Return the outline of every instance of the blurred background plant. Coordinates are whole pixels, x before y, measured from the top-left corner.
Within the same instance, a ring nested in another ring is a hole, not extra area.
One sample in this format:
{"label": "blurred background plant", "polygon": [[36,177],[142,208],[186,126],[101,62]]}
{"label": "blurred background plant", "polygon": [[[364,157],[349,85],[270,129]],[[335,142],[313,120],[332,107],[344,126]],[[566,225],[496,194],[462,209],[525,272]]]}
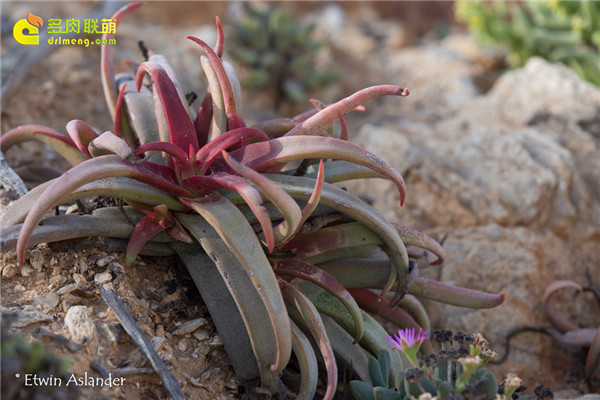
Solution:
{"label": "blurred background plant", "polygon": [[553,62],[562,62],[575,70],[584,79],[600,87],[600,3],[592,1],[538,1],[516,2],[489,2],[460,0],[455,5],[456,18],[467,25],[470,30],[482,44],[505,48],[508,53],[507,60],[512,67],[523,66],[530,57],[539,56]]}
{"label": "blurred background plant", "polygon": [[242,80],[245,88],[249,90],[274,90],[275,108],[279,108],[282,102],[297,104],[306,102],[308,93],[338,80],[338,74],[332,71],[319,69],[315,62],[316,55],[324,44],[313,37],[314,25],[304,25],[296,21],[288,9],[265,4],[244,3],[242,11],[232,25],[231,34],[228,39],[228,51],[232,58],[247,69],[247,75]]}
{"label": "blurred background plant", "polygon": [[[0,343],[1,363],[1,397],[8,399],[73,399],[78,398],[77,390],[72,384],[70,388],[64,386],[67,380],[66,376],[70,363],[68,358],[56,356],[43,342],[37,340],[30,343],[21,335],[13,333],[10,329],[13,317],[9,313],[2,315],[2,326]],[[46,384],[25,386],[26,374],[31,374],[41,380],[56,383],[55,377],[62,380],[63,385]]]}

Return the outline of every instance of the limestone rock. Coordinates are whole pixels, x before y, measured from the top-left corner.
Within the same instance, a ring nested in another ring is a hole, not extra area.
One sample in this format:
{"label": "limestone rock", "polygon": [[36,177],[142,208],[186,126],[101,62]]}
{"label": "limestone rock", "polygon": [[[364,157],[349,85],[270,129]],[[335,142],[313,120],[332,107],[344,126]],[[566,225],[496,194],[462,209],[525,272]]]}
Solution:
{"label": "limestone rock", "polygon": [[68,330],[70,336],[73,341],[80,344],[86,337],[91,341],[97,338],[97,333],[94,321],[87,307],[85,306],[77,305],[69,308],[65,317],[64,323]]}

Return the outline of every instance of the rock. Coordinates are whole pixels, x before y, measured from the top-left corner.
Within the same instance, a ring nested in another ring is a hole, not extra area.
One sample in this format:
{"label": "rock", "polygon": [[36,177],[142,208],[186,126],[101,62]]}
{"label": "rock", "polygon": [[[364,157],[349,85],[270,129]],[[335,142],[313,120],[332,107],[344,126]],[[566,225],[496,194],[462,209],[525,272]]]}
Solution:
{"label": "rock", "polygon": [[99,267],[104,267],[114,260],[117,257],[113,255],[110,255],[108,256],[103,257],[96,261],[96,265]]}
{"label": "rock", "polygon": [[94,279],[95,284],[100,285],[110,282],[112,280],[112,276],[110,272],[106,271],[104,272],[95,274]]}
{"label": "rock", "polygon": [[21,266],[20,274],[21,272],[21,276],[26,277],[28,277],[33,271],[34,270],[30,268],[26,265],[25,264],[22,268]]}
{"label": "rock", "polygon": [[80,344],[86,337],[91,341],[97,338],[97,331],[93,319],[90,317],[87,306],[76,305],[69,308],[64,319],[64,323],[68,330],[70,336],[73,341]]}
{"label": "rock", "polygon": [[60,300],[59,296],[55,293],[54,292],[50,292],[40,296],[36,296],[33,302],[34,304],[38,304],[45,308],[53,308],[57,307],[60,301]]}
{"label": "rock", "polygon": [[31,265],[35,270],[40,271],[43,265],[45,260],[42,251],[38,248],[34,248],[29,251],[29,255],[30,255],[29,261]]}
{"label": "rock", "polygon": [[67,284],[56,291],[56,294],[60,295],[60,296],[68,294],[72,292],[79,287],[78,286],[77,284]]}
{"label": "rock", "polygon": [[207,340],[210,339],[210,335],[207,331],[201,330],[197,330],[193,333],[193,337],[199,341],[202,342]]}
{"label": "rock", "polygon": [[5,264],[2,270],[2,277],[6,279],[9,279],[13,277],[19,272],[19,267],[15,264]]}
{"label": "rock", "polygon": [[74,273],[73,276],[73,278],[78,287],[81,288],[85,287],[87,284],[87,280],[83,275],[78,273]]}
{"label": "rock", "polygon": [[13,314],[17,317],[11,325],[14,328],[22,328],[34,323],[52,321],[53,317],[43,312],[37,311],[32,311],[12,310],[12,309],[7,312]]}
{"label": "rock", "polygon": [[175,335],[183,335],[194,332],[196,329],[202,326],[206,325],[207,321],[203,318],[199,318],[197,319],[191,320],[184,323],[176,329],[170,334]]}

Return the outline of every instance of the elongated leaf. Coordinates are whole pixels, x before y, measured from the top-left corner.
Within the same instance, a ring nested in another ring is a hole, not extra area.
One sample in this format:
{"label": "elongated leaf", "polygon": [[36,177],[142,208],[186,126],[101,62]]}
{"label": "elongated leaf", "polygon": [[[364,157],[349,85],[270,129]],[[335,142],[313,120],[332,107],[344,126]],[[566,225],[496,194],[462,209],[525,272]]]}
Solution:
{"label": "elongated leaf", "polygon": [[597,371],[600,366],[600,328],[598,328],[594,337],[586,359],[585,368],[585,374],[588,379],[592,378],[595,371]]}
{"label": "elongated leaf", "polygon": [[[137,148],[139,144],[142,144],[160,141],[158,124],[154,110],[154,101],[152,92],[147,86],[142,86],[139,92],[136,88],[134,77],[126,74],[120,74],[116,76],[120,91],[124,88],[124,99],[126,111],[128,115],[126,119],[128,124],[133,131],[135,139],[124,137],[133,149]],[[164,164],[162,156],[158,154],[152,154],[151,158],[153,162]],[[122,125],[126,124],[123,121]],[[138,141],[140,143],[133,143]]]}
{"label": "elongated leaf", "polygon": [[[503,303],[506,296],[504,292],[497,294],[486,293],[475,290],[458,287],[422,277],[416,276],[408,286],[408,293],[436,301],[461,307],[474,308],[492,308]],[[365,259],[346,259],[319,264],[318,267],[329,273],[344,286],[348,288],[355,288],[360,287],[381,289],[385,284],[389,273],[390,265],[389,261],[384,259],[379,260]]]}
{"label": "elongated leaf", "polygon": [[293,250],[300,258],[307,258],[338,249],[365,246],[380,245],[384,244],[383,240],[371,230],[360,223],[346,223],[323,228],[308,234],[300,234],[296,236],[287,244],[285,248]]}
{"label": "elongated leaf", "polygon": [[52,182],[31,209],[24,222],[21,236],[18,243],[17,248],[19,263],[23,263],[24,252],[33,229],[40,221],[46,212],[63,201],[70,193],[84,185],[99,179],[110,177],[131,177],[178,195],[186,195],[190,193],[176,184],[171,169],[159,168],[165,166],[155,165],[149,166],[144,163],[133,164],[114,155],[108,155],[88,160],[74,167]]}
{"label": "elongated leaf", "polygon": [[[405,246],[395,228],[375,209],[357,197],[338,187],[328,184],[324,184],[320,204],[334,209],[351,217],[364,225],[380,236],[386,245],[391,251],[392,268],[388,270],[388,287],[395,282],[398,287],[403,283],[407,273],[408,257]],[[310,198],[310,191],[314,185],[315,179],[283,176],[278,174],[265,174],[265,176],[281,185],[284,190],[292,197],[306,201]]]}
{"label": "elongated leaf", "polygon": [[136,225],[133,231],[126,250],[126,267],[131,267],[137,256],[146,243],[151,240],[151,238],[165,229],[154,219],[145,215]]}
{"label": "elongated leaf", "polygon": [[[244,222],[243,215],[233,204],[216,193],[212,194],[201,199],[190,200],[190,205],[213,227],[241,265],[260,296],[269,316],[269,321],[273,328],[276,341],[275,347],[276,359],[256,357],[260,360],[269,362],[264,367],[269,367],[274,372],[280,372],[287,364],[291,354],[291,337],[289,321],[275,275],[250,225]],[[178,214],[176,216],[201,244],[204,233],[197,231],[195,226],[189,223],[189,216]],[[252,307],[251,303],[242,305],[246,307]],[[252,328],[247,324],[248,330]]]}
{"label": "elongated leaf", "polygon": [[318,381],[318,366],[316,357],[309,341],[306,337],[294,322],[290,320],[292,336],[292,347],[300,368],[300,389],[296,397],[297,400],[313,400],[315,395]]}
{"label": "elongated leaf", "polygon": [[122,159],[127,159],[130,161],[134,161],[132,150],[124,140],[108,130],[88,143],[88,152],[94,157],[110,154],[116,154]]}
{"label": "elongated leaf", "polygon": [[[310,299],[320,313],[330,316],[348,332],[352,332],[354,323],[352,318],[346,309],[339,300],[323,289],[309,282],[295,279],[291,283]],[[381,325],[366,313],[361,311],[365,329],[363,338],[360,342],[361,346],[365,347],[371,354],[375,355],[382,349],[387,349],[390,345],[385,339],[388,335]],[[398,354],[395,352],[391,354],[391,376],[394,380],[391,385],[395,385],[395,378],[403,368],[402,363]]]}
{"label": "elongated leaf", "polygon": [[194,125],[198,139],[200,150],[208,143],[209,139],[211,123],[213,116],[213,101],[210,88],[211,87],[207,88],[205,96],[201,104],[194,122]]}
{"label": "elongated leaf", "polygon": [[310,158],[335,159],[345,160],[368,167],[384,176],[394,183],[400,194],[401,205],[403,204],[406,192],[406,186],[401,175],[386,162],[377,156],[358,146],[343,140],[325,137],[314,137],[292,136],[272,139],[267,142],[254,143],[230,154],[243,164],[259,171],[268,171],[274,167],[281,167],[290,161]]}
{"label": "elongated leaf", "polygon": [[220,58],[209,45],[200,39],[190,36],[186,37],[195,42],[201,46],[210,60],[218,79],[222,91],[227,121],[227,129],[230,130],[246,126],[238,114],[233,88]]}
{"label": "elongated leaf", "polygon": [[[400,307],[409,313],[415,320],[423,329],[431,332],[432,331],[429,317],[427,311],[423,305],[416,296],[410,294],[406,294],[403,299],[399,302],[397,307]],[[389,293],[385,295],[386,299],[391,300],[393,296]]]}
{"label": "elongated leaf", "polygon": [[139,91],[142,85],[143,79],[146,73],[150,75],[154,84],[153,88],[157,93],[168,128],[169,137],[169,141],[179,147],[186,152],[191,148],[195,151],[199,150],[198,140],[192,119],[189,116],[184,105],[180,99],[174,84],[163,67],[159,64],[154,62],[146,62],[141,64],[136,75],[136,87]]}
{"label": "elongated leaf", "polygon": [[[401,328],[423,328],[405,311],[397,306],[390,307],[390,301],[368,289],[360,288],[356,288],[352,289],[348,289],[349,293],[353,296],[357,303],[364,311],[381,316],[383,318],[391,322],[395,325]],[[431,354],[433,350],[431,343],[428,338],[424,342],[424,349],[426,354]]]}
{"label": "elongated leaf", "polygon": [[368,359],[368,352],[358,344],[354,344],[352,336],[331,318],[322,314],[321,317],[331,343],[336,359],[344,364],[363,382],[372,383],[367,369]]}
{"label": "elongated leaf", "polygon": [[[340,160],[329,161],[324,164],[325,181],[328,183],[334,183],[357,179],[374,178],[384,178],[382,175],[368,167],[351,162]],[[318,175],[318,169],[316,165],[312,165],[308,167],[304,176],[314,178]]]}
{"label": "elongated leaf", "polygon": [[394,85],[382,85],[366,88],[361,90],[348,97],[328,106],[314,115],[299,124],[284,136],[305,135],[317,135],[325,130],[341,117],[363,103],[380,96],[389,95],[406,96],[409,94],[408,90]]}
{"label": "elongated leaf", "polygon": [[[107,44],[103,44],[101,47],[101,77],[105,98],[109,111],[112,120],[115,121],[115,111],[117,95],[117,90],[115,82],[115,76],[113,60],[113,46]],[[116,12],[112,17],[115,22],[115,28],[127,14],[141,5],[141,3],[137,2],[135,3],[131,3],[126,5]],[[109,43],[110,39],[114,39],[116,31],[115,32],[109,33],[104,33],[102,37],[104,43]]]}
{"label": "elongated leaf", "polygon": [[[170,209],[174,211],[183,211],[188,209],[174,197],[166,193],[147,184],[128,178],[104,178],[82,186],[64,197],[63,200],[66,203],[85,198],[89,198],[97,196],[108,196],[138,203],[146,204],[150,206],[154,206],[164,204]],[[23,222],[33,205],[45,190],[54,181],[49,181],[37,186],[9,206],[0,220],[0,227],[6,227]]]}
{"label": "elongated leaf", "polygon": [[252,182],[269,200],[281,213],[284,220],[273,229],[275,245],[280,244],[290,239],[295,232],[299,229],[302,217],[302,212],[296,202],[280,187],[274,182],[250,168],[243,165],[232,158],[224,151],[222,155],[226,162],[236,173]]}
{"label": "elongated leaf", "polygon": [[180,171],[178,175],[182,179],[193,175],[194,171],[192,166],[189,161],[186,153],[181,148],[169,142],[154,142],[143,144],[136,149],[134,153],[135,156],[139,156],[144,153],[152,151],[159,151],[164,152],[172,156],[176,162],[174,164],[176,168]]}
{"label": "elongated leaf", "polygon": [[[218,173],[208,176],[193,176],[183,180],[182,183],[185,187],[198,191],[198,193],[203,194],[214,189],[230,189],[241,195],[251,209],[252,209],[262,228],[267,246],[270,252],[273,251],[275,243],[273,228],[268,212],[264,206],[260,195],[256,189],[242,178],[238,176],[224,173]],[[187,200],[182,200],[182,202],[192,208],[191,203]]]}
{"label": "elongated leaf", "polygon": [[40,141],[49,145],[72,165],[76,165],[86,160],[88,158],[78,150],[76,144],[68,137],[50,128],[40,125],[28,124],[9,130],[0,137],[0,149],[5,152],[16,144],[32,140]]}
{"label": "elongated leaf", "polygon": [[238,143],[242,140],[252,138],[258,138],[264,140],[268,140],[268,137],[260,130],[252,128],[237,128],[224,133],[212,140],[196,153],[196,159],[202,162],[202,167],[198,173],[202,175],[205,174],[210,166],[216,158],[220,156],[223,151]]}
{"label": "elongated leaf", "polygon": [[393,224],[406,246],[411,245],[425,249],[431,252],[437,256],[437,259],[429,265],[437,265],[442,264],[446,256],[445,249],[436,241],[427,235],[419,231],[397,224]]}
{"label": "elongated leaf", "polygon": [[[31,244],[48,243],[64,240],[95,236],[118,238],[126,239],[130,237],[134,227],[128,219],[135,223],[141,218],[142,214],[128,207],[124,208],[127,218],[118,210],[112,207],[97,209],[92,215],[81,215],[71,214],[47,217],[43,224],[36,227],[32,235]],[[3,228],[0,232],[0,241],[3,251],[15,250],[23,225],[13,225]]]}
{"label": "elongated leaf", "polygon": [[269,138],[274,138],[282,136],[294,127],[296,123],[293,119],[289,118],[276,118],[278,119],[267,120],[258,122],[252,125],[252,127],[260,130],[266,133]]}
{"label": "elongated leaf", "polygon": [[209,86],[212,101],[212,105],[211,109],[212,113],[212,119],[210,127],[211,135],[211,139],[213,140],[228,130],[224,99],[219,80],[213,66],[207,56],[202,55],[200,58],[201,62],[201,66],[207,78]]}
{"label": "elongated leaf", "polygon": [[280,279],[280,284],[282,288],[282,292],[286,300],[295,305],[297,309],[306,323],[320,350],[327,370],[327,387],[324,396],[324,400],[331,400],[334,396],[338,378],[335,357],[322,321],[320,316],[317,310],[307,297],[302,294],[297,288]]}
{"label": "elongated leaf", "polygon": [[160,54],[151,54],[148,59],[148,61],[157,63],[166,71],[169,78],[173,84],[178,94],[181,103],[188,114],[191,121],[195,120],[195,114],[188,105],[185,93],[182,89],[174,69],[172,67],[168,61],[166,57]]}
{"label": "elongated leaf", "polygon": [[297,259],[287,259],[277,262],[275,269],[276,275],[291,276],[309,281],[321,287],[326,290],[341,301],[348,310],[354,321],[355,327],[354,339],[357,343],[362,337],[364,329],[363,322],[360,314],[360,310],[356,302],[350,293],[330,275],[314,266]]}
{"label": "elongated leaf", "polygon": [[307,201],[302,211],[301,219],[296,229],[291,236],[287,239],[279,243],[279,247],[283,247],[287,243],[294,237],[295,237],[309,217],[310,217],[315,210],[319,204],[321,197],[323,189],[324,181],[324,172],[323,161],[321,160],[319,164],[319,168],[318,173],[316,179],[315,186],[312,193],[310,197]]}
{"label": "elongated leaf", "polygon": [[82,121],[78,120],[73,120],[66,124],[66,128],[67,132],[77,148],[88,157],[91,158],[92,156],[88,149],[89,143],[98,137],[98,135],[89,125]]}
{"label": "elongated leaf", "polygon": [[553,281],[546,289],[544,296],[544,307],[546,315],[553,325],[562,332],[572,331],[577,329],[579,327],[561,315],[551,304],[550,299],[556,291],[565,288],[570,288],[578,290],[580,292],[582,291],[582,287],[574,281],[566,280]]}
{"label": "elongated leaf", "polygon": [[[245,384],[250,381],[254,381],[260,378],[260,373],[247,330],[239,309],[214,261],[207,255],[199,244],[188,245],[176,242],[170,245],[182,259],[191,275],[211,315],[237,377]],[[265,324],[255,327],[257,329],[266,329],[262,340],[268,345],[272,337],[271,328]],[[205,237],[205,246],[209,247],[213,240],[220,240],[214,233],[213,229],[209,226],[205,230],[212,233]],[[264,307],[257,307],[251,312],[263,314],[264,320],[268,319]],[[196,215],[192,224],[209,225]],[[267,367],[266,372],[271,373]],[[256,304],[261,304],[259,299]]]}

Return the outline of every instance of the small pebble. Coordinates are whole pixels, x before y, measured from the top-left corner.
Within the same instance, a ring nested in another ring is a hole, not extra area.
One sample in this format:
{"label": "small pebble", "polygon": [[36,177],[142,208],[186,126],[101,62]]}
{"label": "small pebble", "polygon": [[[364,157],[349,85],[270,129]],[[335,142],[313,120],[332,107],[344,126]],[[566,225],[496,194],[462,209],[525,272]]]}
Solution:
{"label": "small pebble", "polygon": [[66,282],[67,278],[61,275],[55,275],[51,277],[50,277],[49,281],[48,281],[51,287],[60,287]]}
{"label": "small pebble", "polygon": [[38,296],[33,300],[34,304],[44,306],[42,307],[54,308],[59,304],[60,300],[59,296],[55,293],[51,292],[44,295]]}
{"label": "small pebble", "polygon": [[109,282],[112,281],[112,276],[110,272],[106,271],[104,272],[95,274],[94,278],[94,282],[98,285],[101,285]]}
{"label": "small pebble", "polygon": [[178,345],[178,349],[183,352],[187,349],[187,340],[185,339],[183,339],[179,341]]}
{"label": "small pebble", "polygon": [[65,302],[70,306],[79,304],[81,302],[81,298],[77,296],[75,296],[69,293],[62,295],[62,299],[64,303]]}
{"label": "small pebble", "polygon": [[25,287],[24,287],[20,284],[16,284],[14,288],[14,291],[17,292],[21,292],[25,291]]}
{"label": "small pebble", "polygon": [[210,337],[208,332],[203,330],[198,330],[193,333],[193,337],[199,341],[201,342],[204,341],[208,340]]}
{"label": "small pebble", "polygon": [[43,265],[45,260],[43,254],[41,250],[37,248],[30,250],[30,257],[29,262],[34,269],[38,271],[41,271]]}
{"label": "small pebble", "polygon": [[87,285],[87,281],[86,278],[82,275],[78,273],[74,273],[73,276],[73,278],[78,287],[83,287]]}
{"label": "small pebble", "polygon": [[9,279],[13,277],[17,274],[19,270],[16,264],[8,264],[3,268],[2,272],[2,276],[7,279]]}
{"label": "small pebble", "polygon": [[68,294],[72,292],[76,289],[77,289],[78,285],[73,283],[74,284],[68,284],[62,287],[55,292],[60,296]]}
{"label": "small pebble", "polygon": [[223,346],[223,344],[220,337],[217,335],[210,340],[209,345],[211,347],[219,347]]}
{"label": "small pebble", "polygon": [[33,271],[34,270],[26,265],[25,265],[21,268],[20,272],[23,277],[28,277]]}
{"label": "small pebble", "polygon": [[202,318],[200,318],[189,321],[186,322],[180,326],[174,331],[171,333],[174,335],[183,335],[194,332],[198,327],[206,325],[206,319]]}
{"label": "small pebble", "polygon": [[96,261],[96,265],[99,267],[104,267],[114,260],[115,258],[114,254],[109,256],[103,257]]}
{"label": "small pebble", "polygon": [[97,335],[96,327],[93,319],[89,316],[88,307],[77,305],[70,308],[65,316],[64,323],[67,328],[72,340],[80,344],[86,337],[92,341]]}

